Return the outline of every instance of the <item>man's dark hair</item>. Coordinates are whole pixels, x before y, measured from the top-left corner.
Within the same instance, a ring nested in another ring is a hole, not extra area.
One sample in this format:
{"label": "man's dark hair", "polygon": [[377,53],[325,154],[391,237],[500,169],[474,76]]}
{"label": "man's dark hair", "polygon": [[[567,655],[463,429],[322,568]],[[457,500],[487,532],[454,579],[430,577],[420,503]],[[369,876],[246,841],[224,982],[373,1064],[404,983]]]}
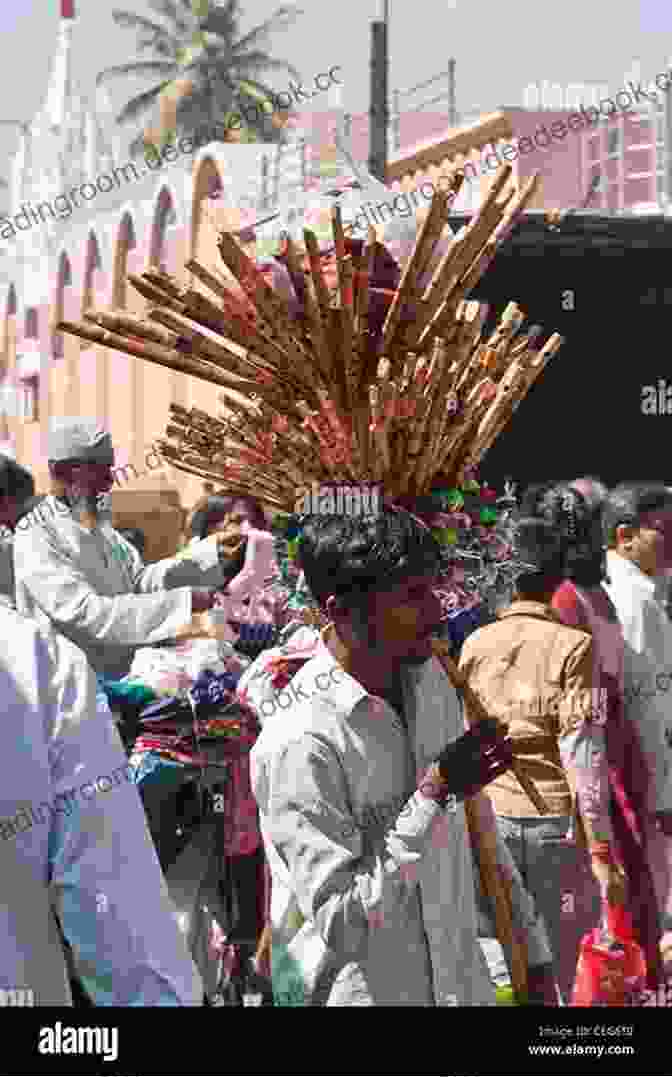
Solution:
{"label": "man's dark hair", "polygon": [[640,526],[641,518],[647,513],[672,507],[672,493],[663,483],[632,483],[630,484],[621,484],[611,491],[605,502],[603,517],[603,526],[607,544],[612,548],[616,543],[616,533],[618,526],[627,525],[634,527]]}
{"label": "man's dark hair", "polygon": [[308,587],[316,601],[323,607],[329,595],[334,595],[356,606],[364,605],[371,593],[400,583],[409,577],[437,571],[441,557],[440,547],[428,528],[407,511],[388,508],[377,514],[356,516],[318,515],[305,518],[298,548],[299,560]]}
{"label": "man's dark hair", "polygon": [[20,504],[35,496],[35,484],[32,474],[10,457],[0,453],[0,498],[13,498]]}
{"label": "man's dark hair", "polygon": [[[567,579],[582,587],[597,587],[605,577],[605,562],[603,546],[601,521],[603,504],[602,489],[599,485],[591,485],[589,493],[584,493],[573,484],[564,482],[549,486],[541,486],[526,494],[525,503],[529,517],[544,522],[550,530],[556,550],[547,568],[543,567],[549,558],[540,549],[535,555],[541,558],[540,571],[553,573],[560,572],[560,579]],[[535,548],[529,552],[535,554]],[[548,541],[545,547],[548,551]]]}
{"label": "man's dark hair", "polygon": [[516,521],[516,552],[518,560],[530,566],[530,570],[517,578],[516,587],[519,597],[536,601],[545,601],[565,578],[565,557],[560,537],[552,523],[538,516],[525,516]]}
{"label": "man's dark hair", "polygon": [[537,507],[542,497],[546,493],[558,484],[557,480],[551,481],[550,480],[542,483],[534,483],[529,485],[525,490],[520,501],[520,511],[523,516],[528,517],[534,517],[537,513]]}

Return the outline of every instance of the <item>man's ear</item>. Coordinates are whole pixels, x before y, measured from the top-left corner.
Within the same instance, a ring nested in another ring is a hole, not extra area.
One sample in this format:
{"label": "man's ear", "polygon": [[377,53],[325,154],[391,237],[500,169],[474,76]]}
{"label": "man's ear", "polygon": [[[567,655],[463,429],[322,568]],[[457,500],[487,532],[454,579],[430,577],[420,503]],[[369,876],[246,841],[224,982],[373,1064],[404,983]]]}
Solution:
{"label": "man's ear", "polygon": [[636,536],[637,530],[634,526],[627,524],[617,526],[616,531],[615,530],[617,546],[623,546],[631,544]]}

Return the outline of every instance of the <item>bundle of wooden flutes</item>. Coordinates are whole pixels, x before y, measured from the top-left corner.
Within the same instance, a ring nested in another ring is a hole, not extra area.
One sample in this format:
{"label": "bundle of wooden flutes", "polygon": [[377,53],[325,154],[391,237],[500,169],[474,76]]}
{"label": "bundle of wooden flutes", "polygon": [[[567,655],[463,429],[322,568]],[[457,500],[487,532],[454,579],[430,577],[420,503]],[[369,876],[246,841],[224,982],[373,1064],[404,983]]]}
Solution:
{"label": "bundle of wooden flutes", "polygon": [[492,333],[485,334],[488,305],[467,299],[538,188],[538,175],[517,190],[507,164],[496,176],[477,214],[454,236],[448,226],[449,208],[465,177],[455,172],[449,190],[436,192],[396,289],[385,295],[386,313],[374,328],[369,317],[381,290],[372,287],[373,268],[382,247],[373,228],[357,253],[345,233],[338,206],[332,210],[336,287],[328,288],[324,255],[313,232],[304,230],[305,251],[286,240],[283,260],[298,302],[295,308],[275,289],[229,231],[218,234],[218,247],[228,274],[215,272],[192,260],[185,264],[193,282],[185,289],[164,272],[150,271],[128,279],[149,304],[143,317],[123,311],[88,312],[83,322],[60,321],[58,330],[204,380],[219,388],[219,417],[174,406],[160,449],[170,464],[241,493],[253,493],[271,506],[292,511],[296,488],[312,481],[379,482],[387,497],[414,497],[430,491],[436,475],[458,487],[465,471],[475,469],[563,341],[556,333],[541,346],[541,327],[523,328],[525,314],[511,302]]}

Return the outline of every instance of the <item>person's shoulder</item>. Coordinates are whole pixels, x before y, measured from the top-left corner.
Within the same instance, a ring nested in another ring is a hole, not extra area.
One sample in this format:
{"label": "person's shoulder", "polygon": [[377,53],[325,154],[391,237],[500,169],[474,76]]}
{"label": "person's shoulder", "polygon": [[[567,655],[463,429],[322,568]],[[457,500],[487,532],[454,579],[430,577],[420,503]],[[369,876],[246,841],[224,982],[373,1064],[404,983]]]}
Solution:
{"label": "person's shoulder", "polygon": [[24,615],[12,607],[2,604],[0,608],[0,651],[5,669],[17,680],[27,676],[32,684],[32,692],[36,692],[41,701],[46,701],[65,680],[81,685],[91,673],[86,657],[81,649],[53,628]]}
{"label": "person's shoulder", "polygon": [[33,499],[34,503],[24,515],[17,522],[14,534],[15,544],[20,546],[25,542],[29,542],[37,536],[55,532],[62,521],[71,517],[71,512],[66,503],[52,495],[45,495]]}

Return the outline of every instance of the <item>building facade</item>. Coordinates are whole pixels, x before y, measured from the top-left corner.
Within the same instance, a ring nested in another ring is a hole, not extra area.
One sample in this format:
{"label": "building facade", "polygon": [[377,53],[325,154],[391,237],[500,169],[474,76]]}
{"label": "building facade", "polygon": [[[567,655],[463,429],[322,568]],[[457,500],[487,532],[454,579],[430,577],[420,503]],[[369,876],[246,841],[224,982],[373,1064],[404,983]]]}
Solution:
{"label": "building facade", "polygon": [[[183,265],[193,257],[212,270],[223,271],[216,244],[217,228],[239,228],[244,219],[266,213],[321,179],[340,172],[331,134],[336,125],[350,135],[354,157],[367,161],[369,116],[345,116],[337,101],[296,119],[278,147],[212,143],[149,174],[129,178],[117,165],[124,155],[109,107],[99,95],[90,100],[78,92],[72,72],[73,8],[64,0],[59,37],[44,107],[23,134],[12,174],[12,215],[0,219],[0,446],[33,470],[40,491],[49,489],[45,437],[52,416],[94,416],[112,432],[127,490],[170,487],[189,506],[201,493],[201,480],[158,465],[150,447],[166,431],[172,403],[217,413],[217,394],[211,385],[56,332],[60,320],[79,321],[90,307],[143,313],[147,305],[128,282],[128,275],[161,266],[183,284],[192,283]],[[591,207],[613,210],[641,209],[669,192],[669,111],[620,117],[517,158],[511,165],[519,184],[539,170],[544,182],[532,209],[576,208],[582,205],[598,171],[607,178]],[[417,112],[401,126],[405,146],[389,164],[388,181],[394,190],[406,190],[456,165],[472,168],[455,209],[466,213],[476,209],[507,148],[570,115],[567,110],[503,109],[446,132],[446,114]],[[66,191],[90,189],[76,210],[57,212]],[[125,174],[111,189],[100,180]]]}

